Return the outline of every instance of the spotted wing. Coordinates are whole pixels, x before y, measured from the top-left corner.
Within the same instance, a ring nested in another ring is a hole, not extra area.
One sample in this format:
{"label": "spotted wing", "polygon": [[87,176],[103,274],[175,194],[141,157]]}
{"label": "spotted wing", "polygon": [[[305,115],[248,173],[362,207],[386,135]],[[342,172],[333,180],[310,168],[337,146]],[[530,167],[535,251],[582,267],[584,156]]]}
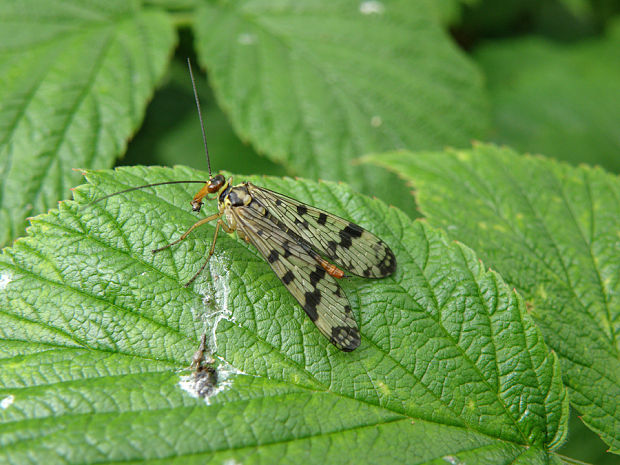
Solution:
{"label": "spotted wing", "polygon": [[326,272],[317,262],[315,258],[316,254],[305,244],[298,242],[286,232],[275,225],[263,208],[254,201],[247,206],[237,207],[229,207],[237,223],[237,231],[246,237],[259,251],[288,290],[296,299],[319,330],[338,348],[344,351],[351,351],[360,345],[360,334],[348,300],[335,279]]}
{"label": "spotted wing", "polygon": [[395,271],[396,263],[395,256],[391,250],[381,239],[356,224],[327,212],[310,206],[276,192],[247,183],[249,193],[265,207],[281,225],[293,235],[299,236],[312,246],[314,250],[328,258],[341,267],[356,275],[371,278],[380,278],[390,275]]}

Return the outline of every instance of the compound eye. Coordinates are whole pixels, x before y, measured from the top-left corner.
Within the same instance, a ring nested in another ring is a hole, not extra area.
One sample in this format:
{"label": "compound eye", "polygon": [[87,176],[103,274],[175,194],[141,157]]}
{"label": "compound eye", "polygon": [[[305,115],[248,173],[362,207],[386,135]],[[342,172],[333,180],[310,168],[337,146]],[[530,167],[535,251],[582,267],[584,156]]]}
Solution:
{"label": "compound eye", "polygon": [[218,192],[224,184],[225,183],[225,179],[223,175],[217,175],[211,179],[209,183],[208,190],[209,194],[210,193]]}

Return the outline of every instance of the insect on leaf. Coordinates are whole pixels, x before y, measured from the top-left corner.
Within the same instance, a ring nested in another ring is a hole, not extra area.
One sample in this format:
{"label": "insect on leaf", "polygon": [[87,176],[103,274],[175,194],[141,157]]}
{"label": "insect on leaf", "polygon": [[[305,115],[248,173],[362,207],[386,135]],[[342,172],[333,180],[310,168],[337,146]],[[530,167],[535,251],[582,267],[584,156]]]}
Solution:
{"label": "insect on leaf", "polygon": [[[211,177],[191,201],[192,209],[198,212],[209,194],[215,194],[218,201],[218,212],[197,222],[177,240],[154,250],[155,254],[184,240],[197,227],[217,219],[213,242],[206,260],[198,272],[186,284],[187,288],[203,271],[214,252],[219,229],[223,228],[227,232],[237,231],[239,237],[254,245],[318,328],[335,346],[344,351],[352,351],[360,345],[361,337],[350,304],[336,280],[345,277],[344,271],[327,261],[322,254],[356,275],[375,278],[388,276],[394,272],[396,264],[394,254],[382,240],[355,224],[324,211],[306,205],[270,190],[247,183],[232,186],[232,178],[226,180],[222,174]],[[146,186],[152,187],[170,182]]]}
{"label": "insect on leaf", "polygon": [[[238,232],[256,247],[283,283],[300,304],[321,332],[338,348],[349,352],[360,345],[360,335],[349,302],[336,281],[344,276],[342,271],[322,258],[322,254],[354,274],[367,277],[384,277],[394,272],[396,263],[393,253],[383,241],[359,226],[334,215],[306,205],[272,191],[258,187],[249,182],[232,188],[223,201],[224,212],[237,226]],[[236,200],[238,195],[248,200],[247,205],[232,207],[229,196]]]}
{"label": "insect on leaf", "polygon": [[[344,351],[352,351],[360,345],[361,340],[358,327],[352,315],[352,309],[336,280],[345,277],[344,271],[326,260],[325,256],[352,273],[360,276],[378,278],[388,276],[394,272],[396,265],[394,254],[382,240],[355,224],[324,211],[314,208],[270,190],[258,187],[250,183],[232,185],[232,178],[227,180],[222,174],[212,175],[205,130],[200,110],[200,105],[190,62],[188,58],[188,66],[199,116],[209,171],[209,178],[190,203],[193,211],[200,212],[204,199],[218,200],[218,212],[197,222],[175,241],[153,250],[153,254],[160,252],[185,240],[189,234],[201,225],[217,220],[213,241],[206,260],[200,269],[184,286],[189,286],[205,268],[214,252],[219,229],[229,232],[237,231],[239,237],[254,245],[270,265],[278,277],[300,304],[317,327],[335,346]],[[134,187],[102,197],[99,201],[114,195],[143,188],[180,183],[185,181],[171,181]]]}

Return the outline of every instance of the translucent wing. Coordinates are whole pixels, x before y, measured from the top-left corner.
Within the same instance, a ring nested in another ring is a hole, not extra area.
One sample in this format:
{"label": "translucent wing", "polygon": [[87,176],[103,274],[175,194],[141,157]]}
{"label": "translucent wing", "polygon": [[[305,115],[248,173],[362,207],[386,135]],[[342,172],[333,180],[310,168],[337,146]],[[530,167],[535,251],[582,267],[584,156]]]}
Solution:
{"label": "translucent wing", "polygon": [[355,275],[371,278],[380,278],[390,275],[395,271],[396,263],[395,256],[389,247],[378,237],[357,225],[325,211],[310,206],[276,192],[247,183],[248,190],[252,197],[260,202],[273,216],[280,223],[280,227],[285,229],[301,237],[317,252],[327,257],[335,263]]}
{"label": "translucent wing", "polygon": [[294,296],[317,327],[336,347],[344,351],[351,351],[360,345],[360,334],[348,300],[335,279],[327,273],[323,267],[318,264],[315,258],[316,254],[308,245],[297,241],[286,231],[276,226],[265,210],[257,202],[253,201],[248,205],[239,207],[229,207],[236,221],[237,231],[247,238],[259,251],[289,291]]}

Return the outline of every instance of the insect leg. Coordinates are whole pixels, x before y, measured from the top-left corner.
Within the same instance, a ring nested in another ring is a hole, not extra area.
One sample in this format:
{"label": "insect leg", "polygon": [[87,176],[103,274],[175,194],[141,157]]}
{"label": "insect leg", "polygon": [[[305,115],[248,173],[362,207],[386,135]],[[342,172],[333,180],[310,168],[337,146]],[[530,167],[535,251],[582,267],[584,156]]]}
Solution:
{"label": "insect leg", "polygon": [[193,282],[202,272],[206,267],[212,255],[213,255],[217,238],[220,227],[224,229],[228,234],[234,230],[225,223],[220,218],[216,225],[216,226],[212,243],[211,247],[208,254],[207,258],[199,270],[183,287],[189,287]]}
{"label": "insect leg", "polygon": [[[187,237],[193,230],[202,225],[220,217],[222,213],[217,213],[212,215],[197,222],[193,225],[178,239],[173,242],[166,245],[160,248],[152,250],[152,253],[157,253],[177,244],[187,238]],[[217,228],[216,230],[216,236],[217,234]]]}

